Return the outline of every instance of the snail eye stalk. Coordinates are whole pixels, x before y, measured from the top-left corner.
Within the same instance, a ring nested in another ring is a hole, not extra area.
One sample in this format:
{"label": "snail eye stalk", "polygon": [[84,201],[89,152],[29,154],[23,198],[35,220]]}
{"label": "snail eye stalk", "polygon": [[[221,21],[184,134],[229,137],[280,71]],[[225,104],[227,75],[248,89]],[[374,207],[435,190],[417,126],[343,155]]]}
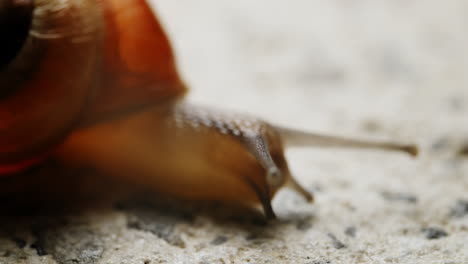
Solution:
{"label": "snail eye stalk", "polygon": [[[34,0],[2,0],[0,3],[0,39],[2,40],[0,43],[0,70],[3,70],[16,56],[20,51],[28,35],[31,24],[34,7]],[[0,97],[4,91],[2,87],[0,87]]]}

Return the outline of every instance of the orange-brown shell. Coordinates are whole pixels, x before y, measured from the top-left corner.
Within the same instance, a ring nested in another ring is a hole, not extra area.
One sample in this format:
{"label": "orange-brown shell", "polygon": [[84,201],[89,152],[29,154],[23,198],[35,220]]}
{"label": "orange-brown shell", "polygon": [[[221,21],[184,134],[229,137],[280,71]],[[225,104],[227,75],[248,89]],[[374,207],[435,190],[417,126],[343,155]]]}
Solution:
{"label": "orange-brown shell", "polygon": [[185,90],[176,69],[173,52],[165,33],[161,27],[153,12],[145,0],[103,0],[103,13],[105,21],[105,31],[103,53],[103,64],[97,86],[97,94],[89,113],[88,118],[95,119],[132,108],[154,103],[156,101],[166,101],[183,94]]}
{"label": "orange-brown shell", "polygon": [[[31,76],[28,80],[10,79],[6,73],[16,69],[10,65],[0,73],[0,85],[16,86],[15,92],[8,96],[0,99],[0,174],[15,172],[38,162],[73,130],[84,124],[96,122],[113,115],[162,101],[166,102],[184,95],[185,88],[179,77],[175,66],[173,53],[169,42],[157,19],[145,0],[70,0],[66,1],[50,0],[38,0],[35,5],[55,3],[72,6],[64,9],[53,22],[69,25],[93,24],[89,27],[97,30],[95,34],[86,33],[87,40],[67,38],[75,33],[61,32],[63,36],[56,39],[40,36],[31,29],[28,41],[44,45],[42,54],[31,54],[19,60],[22,67],[27,64]],[[33,25],[40,24],[44,12],[33,13]],[[38,28],[47,32],[48,28]]]}

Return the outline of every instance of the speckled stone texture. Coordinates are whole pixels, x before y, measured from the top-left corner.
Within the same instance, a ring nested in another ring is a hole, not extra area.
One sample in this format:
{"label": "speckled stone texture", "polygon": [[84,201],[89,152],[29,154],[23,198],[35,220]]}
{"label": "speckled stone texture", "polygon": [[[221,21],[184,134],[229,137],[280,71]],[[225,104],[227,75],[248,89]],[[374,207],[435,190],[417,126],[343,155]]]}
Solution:
{"label": "speckled stone texture", "polygon": [[417,142],[423,152],[417,160],[401,154],[366,151],[304,149],[287,151],[292,171],[303,184],[316,195],[316,204],[309,205],[297,195],[287,190],[280,193],[273,203],[280,219],[266,225],[256,218],[216,205],[187,204],[175,201],[162,201],[158,197],[128,198],[70,213],[15,217],[2,214],[0,229],[0,263],[83,264],[145,264],[168,263],[223,264],[232,263],[289,263],[312,264],[357,263],[420,263],[455,264],[468,263],[468,158],[456,155],[468,138],[468,2],[463,0],[416,0],[406,1],[384,0],[255,0],[157,0],[155,5],[170,33],[184,77],[192,88],[190,101],[252,113],[279,124],[321,132],[356,137]]}

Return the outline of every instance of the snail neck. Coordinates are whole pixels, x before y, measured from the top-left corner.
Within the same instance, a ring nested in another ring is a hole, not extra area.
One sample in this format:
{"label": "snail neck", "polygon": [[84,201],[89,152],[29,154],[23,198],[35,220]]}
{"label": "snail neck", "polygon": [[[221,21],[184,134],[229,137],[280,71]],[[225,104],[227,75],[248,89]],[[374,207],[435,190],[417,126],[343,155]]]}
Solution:
{"label": "snail neck", "polygon": [[281,142],[269,125],[263,121],[244,115],[225,113],[215,110],[182,103],[174,104],[159,104],[83,128],[72,134],[58,151],[59,158],[70,165],[94,167],[105,173],[133,180],[164,193],[194,199],[203,199],[229,201],[245,201],[262,205],[267,213],[272,214],[270,202],[277,189],[282,186],[290,175],[283,155]]}

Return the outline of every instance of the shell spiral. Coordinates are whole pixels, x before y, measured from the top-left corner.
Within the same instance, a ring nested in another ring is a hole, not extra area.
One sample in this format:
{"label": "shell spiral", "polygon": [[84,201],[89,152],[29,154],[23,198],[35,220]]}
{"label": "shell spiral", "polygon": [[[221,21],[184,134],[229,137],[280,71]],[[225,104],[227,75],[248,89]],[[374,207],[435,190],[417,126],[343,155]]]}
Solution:
{"label": "shell spiral", "polygon": [[[4,25],[0,32],[8,45],[0,51],[0,102],[0,172],[14,171],[26,166],[38,159],[51,145],[60,141],[78,120],[93,93],[93,82],[95,65],[99,62],[98,54],[102,23],[101,6],[97,0],[4,0],[0,6],[0,20]],[[22,16],[14,16],[15,12]]]}

